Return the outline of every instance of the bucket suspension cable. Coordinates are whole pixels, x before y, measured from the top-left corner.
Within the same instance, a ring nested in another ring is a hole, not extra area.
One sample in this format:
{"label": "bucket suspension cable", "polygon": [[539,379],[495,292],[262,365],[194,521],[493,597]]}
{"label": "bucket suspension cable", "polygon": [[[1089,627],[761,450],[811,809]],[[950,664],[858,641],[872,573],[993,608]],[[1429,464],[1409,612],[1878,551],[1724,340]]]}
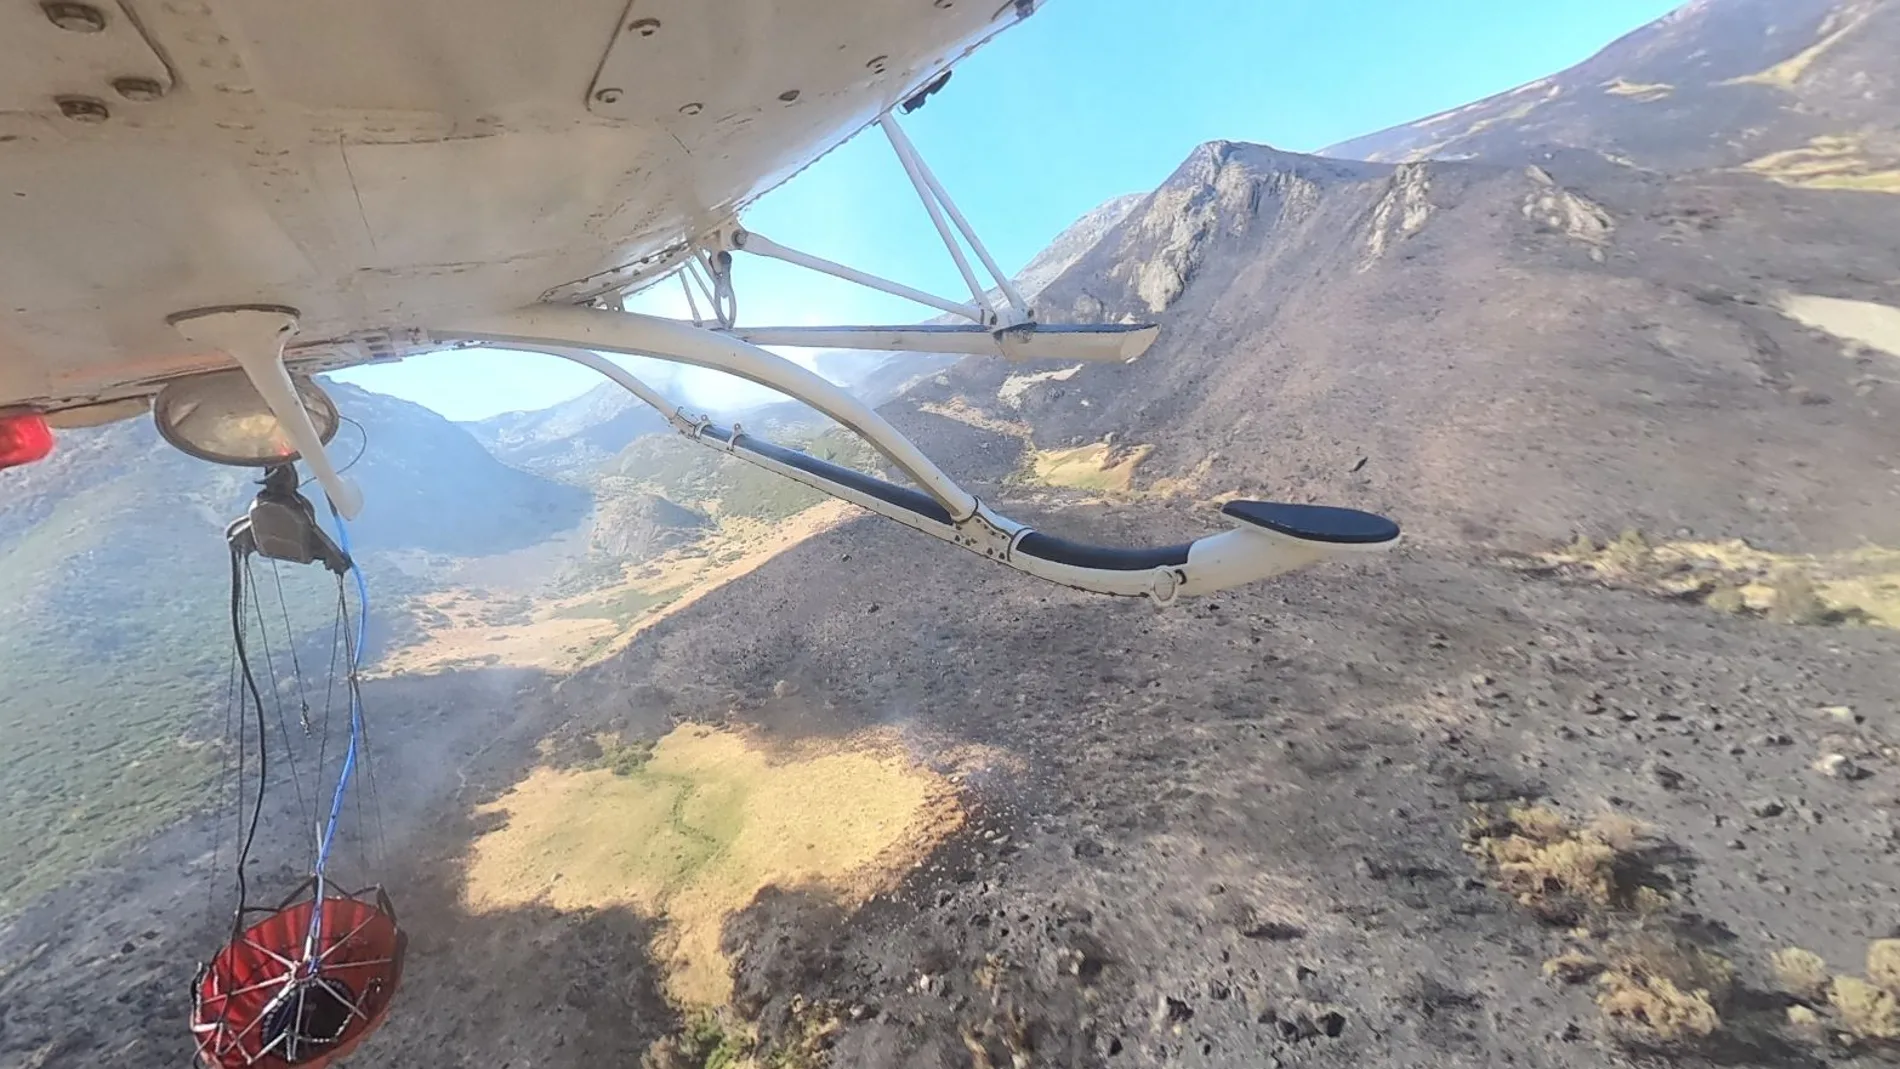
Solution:
{"label": "bucket suspension cable", "polygon": [[[341,819],[345,796],[349,791],[363,743],[363,722],[359,675],[362,652],[367,643],[368,587],[362,569],[352,562],[349,572],[353,576],[358,595],[357,630],[353,638],[349,633],[346,601],[342,595],[343,578],[339,574],[339,611],[344,612],[344,639],[346,646],[346,690],[349,702],[348,742],[317,851],[312,873],[318,900],[323,898],[327,881],[327,869]],[[347,525],[341,515],[333,513],[339,535],[339,547],[347,560],[352,556]],[[307,946],[313,949],[321,944],[322,912],[313,910]]]}
{"label": "bucket suspension cable", "polygon": [[[198,972],[192,987],[191,1028],[201,1063],[214,1069],[320,1069],[348,1056],[385,1018],[401,976],[407,941],[383,888],[344,889],[332,871],[344,833],[346,803],[361,778],[371,782],[360,673],[368,636],[368,582],[349,554],[349,532],[338,514],[336,542],[318,526],[314,508],[298,491],[294,467],[282,463],[270,469],[248,514],[226,530],[231,556],[231,607],[240,747],[253,726],[257,733],[255,797],[245,798],[246,778],[240,761],[236,789],[240,814],[247,800],[251,813],[238,850],[236,911],[230,939]],[[276,562],[320,563],[335,577],[335,617],[331,627],[331,677],[320,722],[312,719],[297,644],[300,636],[280,569],[276,585],[287,646],[274,652],[262,638],[267,663],[281,652],[292,674],[304,745],[316,751],[315,784],[327,783],[332,704],[340,674],[350,713],[325,812],[306,806],[299,786],[297,819],[309,837],[308,875],[275,907],[250,906],[250,854],[259,841],[274,762],[260,676],[269,678],[289,762],[297,746],[274,667],[259,671],[249,647],[247,617],[254,613],[260,631],[269,625],[251,564],[257,555]],[[352,615],[345,575],[353,577],[357,604]]]}

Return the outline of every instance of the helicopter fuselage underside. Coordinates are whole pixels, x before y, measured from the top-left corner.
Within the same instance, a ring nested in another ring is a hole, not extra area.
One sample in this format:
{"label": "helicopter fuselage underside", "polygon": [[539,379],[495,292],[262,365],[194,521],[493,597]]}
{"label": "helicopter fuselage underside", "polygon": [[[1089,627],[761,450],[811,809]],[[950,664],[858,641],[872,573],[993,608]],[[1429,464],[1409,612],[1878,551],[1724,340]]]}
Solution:
{"label": "helicopter fuselage underside", "polygon": [[1021,14],[1017,4],[985,0],[339,0],[318,4],[268,0],[125,0],[92,4],[103,25],[53,18],[37,4],[7,4],[0,17],[0,404],[52,408],[150,393],[167,378],[230,363],[225,355],[193,344],[167,323],[178,312],[235,305],[283,305],[298,311],[299,343],[420,327],[547,302],[582,303],[666,272],[691,242],[909,95]]}

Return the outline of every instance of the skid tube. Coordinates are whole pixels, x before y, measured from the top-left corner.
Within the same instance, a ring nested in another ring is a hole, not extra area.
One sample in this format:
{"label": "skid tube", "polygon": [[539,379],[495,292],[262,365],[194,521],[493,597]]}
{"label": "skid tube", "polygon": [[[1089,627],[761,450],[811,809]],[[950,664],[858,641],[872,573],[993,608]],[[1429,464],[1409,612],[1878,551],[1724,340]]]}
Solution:
{"label": "skid tube", "polygon": [[[680,433],[696,441],[1034,577],[1080,590],[1116,596],[1147,597],[1164,606],[1180,598],[1207,595],[1329,560],[1389,551],[1401,539],[1399,525],[1380,515],[1337,507],[1238,500],[1221,507],[1233,528],[1189,542],[1148,548],[1121,548],[1078,543],[1039,532],[994,511],[956,483],[876,411],[815,372],[731,335],[660,317],[577,306],[539,305],[511,313],[484,316],[428,332],[430,340],[442,346],[481,346],[550,354],[593,368],[661,412]],[[724,372],[779,391],[817,410],[859,435],[916,485],[916,489],[835,464],[687,413],[600,352],[649,357]]]}

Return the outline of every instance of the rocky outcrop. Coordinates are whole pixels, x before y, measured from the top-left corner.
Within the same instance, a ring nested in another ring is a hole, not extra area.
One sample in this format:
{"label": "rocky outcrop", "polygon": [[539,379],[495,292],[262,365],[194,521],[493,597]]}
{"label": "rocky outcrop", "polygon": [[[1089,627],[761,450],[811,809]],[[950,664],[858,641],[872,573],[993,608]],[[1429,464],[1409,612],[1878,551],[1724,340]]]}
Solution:
{"label": "rocky outcrop", "polygon": [[[603,487],[603,499],[595,518],[589,541],[590,554],[638,562],[690,543],[712,527],[712,521],[707,516],[676,504],[656,494],[638,492],[610,493],[611,487]],[[625,481],[614,479],[608,483]]]}

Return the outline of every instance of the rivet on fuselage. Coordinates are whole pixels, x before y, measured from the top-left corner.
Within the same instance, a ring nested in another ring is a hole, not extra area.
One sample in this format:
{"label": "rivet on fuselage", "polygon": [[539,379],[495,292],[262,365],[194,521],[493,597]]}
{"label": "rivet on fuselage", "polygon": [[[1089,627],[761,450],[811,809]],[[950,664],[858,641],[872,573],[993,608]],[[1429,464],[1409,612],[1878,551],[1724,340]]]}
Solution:
{"label": "rivet on fuselage", "polygon": [[41,4],[42,11],[55,25],[64,30],[81,33],[97,33],[103,31],[106,25],[105,16],[101,10],[89,4],[73,2],[54,2],[50,0]]}
{"label": "rivet on fuselage", "polygon": [[109,110],[103,102],[95,98],[79,96],[65,96],[55,99],[64,117],[80,122],[97,123],[105,122],[110,116]]}
{"label": "rivet on fuselage", "polygon": [[113,89],[122,97],[133,102],[150,102],[161,98],[165,92],[164,87],[155,80],[143,77],[129,76],[114,79],[112,83]]}

